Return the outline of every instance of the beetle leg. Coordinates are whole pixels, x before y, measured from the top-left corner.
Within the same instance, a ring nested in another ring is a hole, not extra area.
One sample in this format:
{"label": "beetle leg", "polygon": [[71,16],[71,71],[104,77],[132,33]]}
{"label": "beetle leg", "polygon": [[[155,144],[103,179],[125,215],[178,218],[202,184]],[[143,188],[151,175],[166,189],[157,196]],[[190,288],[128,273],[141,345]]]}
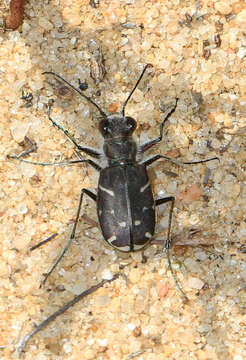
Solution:
{"label": "beetle leg", "polygon": [[167,202],[171,202],[171,206],[169,214],[168,229],[167,238],[165,242],[165,249],[169,248],[171,243],[170,235],[171,231],[171,227],[172,217],[173,210],[175,198],[172,196],[167,197],[158,199],[155,200],[155,206],[158,206]]}
{"label": "beetle leg", "polygon": [[90,198],[96,202],[97,200],[97,195],[96,195],[87,189],[84,189],[84,187],[81,191],[78,208],[75,221],[73,227],[70,237],[65,247],[56,261],[47,273],[43,274],[45,275],[44,278],[43,283],[44,285],[47,279],[56,267],[61,260],[64,255],[67,251],[71,243],[75,237],[75,234],[79,218],[82,204],[83,198],[84,193],[90,197]]}
{"label": "beetle leg", "polygon": [[65,134],[69,139],[76,147],[79,151],[82,151],[91,156],[95,158],[99,158],[102,156],[101,152],[96,149],[80,146],[76,141],[72,135],[54,120],[52,119],[50,115],[51,109],[52,104],[49,104],[48,107],[48,117],[49,119],[52,123],[55,126]]}
{"label": "beetle leg", "polygon": [[84,159],[67,161],[63,162],[51,163],[47,163],[35,162],[22,159],[21,159],[17,156],[13,155],[13,156],[8,155],[7,158],[10,159],[15,159],[21,162],[23,162],[29,164],[41,166],[66,166],[75,164],[80,163],[87,163],[93,167],[98,171],[100,172],[102,168],[100,168],[102,167],[90,159]]}
{"label": "beetle leg", "polygon": [[162,140],[163,136],[163,128],[165,123],[174,112],[176,110],[178,99],[176,99],[176,102],[173,108],[169,111],[164,119],[160,125],[160,134],[158,137],[151,140],[141,145],[140,144],[139,152],[142,153],[148,150],[153,146]]}
{"label": "beetle leg", "polygon": [[82,151],[87,154],[95,158],[99,158],[102,157],[101,151],[100,153],[98,150],[92,148],[84,147],[83,147],[79,145],[78,146],[79,151]]}
{"label": "beetle leg", "polygon": [[15,156],[17,157],[15,158],[20,158],[25,156],[31,153],[36,151],[37,150],[37,146],[35,142],[33,142],[26,136],[24,136],[24,145],[27,145],[26,149],[19,154]]}
{"label": "beetle leg", "polygon": [[167,254],[168,264],[169,268],[175,283],[180,292],[181,292],[186,300],[187,301],[189,300],[187,296],[183,290],[176,277],[173,270],[169,251],[171,243],[171,236],[170,238],[171,232],[171,227],[173,210],[175,198],[173,196],[169,196],[169,197],[162,198],[155,200],[155,206],[158,206],[167,202],[171,202],[171,205],[169,213],[168,226],[167,236],[166,240],[164,244],[164,248],[165,248]]}
{"label": "beetle leg", "polygon": [[163,159],[176,165],[180,166],[185,165],[189,165],[203,163],[208,162],[214,160],[219,160],[219,158],[217,157],[215,157],[203,160],[193,161],[183,162],[171,159],[171,158],[161,155],[157,154],[159,155],[154,155],[154,156],[146,160],[141,163],[142,164],[146,166],[148,166],[155,162],[156,161],[160,159]]}

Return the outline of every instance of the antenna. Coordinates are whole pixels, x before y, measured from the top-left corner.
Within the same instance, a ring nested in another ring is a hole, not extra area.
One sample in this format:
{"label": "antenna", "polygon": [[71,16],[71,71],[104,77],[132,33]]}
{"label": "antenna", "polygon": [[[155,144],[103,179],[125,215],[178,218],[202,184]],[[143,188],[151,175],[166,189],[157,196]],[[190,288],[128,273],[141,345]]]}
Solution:
{"label": "antenna", "polygon": [[137,87],[141,80],[145,72],[148,67],[153,67],[153,65],[149,63],[144,67],[144,68],[137,82],[132,90],[128,96],[126,100],[123,105],[122,110],[121,112],[124,117],[125,114],[125,108],[129,100]]}
{"label": "antenna", "polygon": [[85,95],[78,89],[76,88],[71,84],[59,75],[53,72],[44,72],[41,74],[47,74],[52,75],[58,79],[62,81],[66,84],[76,92],[86,99],[89,102],[95,106],[103,117],[107,117],[107,115],[92,99]]}

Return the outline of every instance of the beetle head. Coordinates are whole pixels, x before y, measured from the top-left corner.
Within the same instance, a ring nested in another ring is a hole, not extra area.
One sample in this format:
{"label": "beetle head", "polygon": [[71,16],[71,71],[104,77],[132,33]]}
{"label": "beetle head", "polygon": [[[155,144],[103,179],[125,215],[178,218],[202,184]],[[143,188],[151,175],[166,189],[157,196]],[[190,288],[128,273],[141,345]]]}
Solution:
{"label": "beetle head", "polygon": [[113,114],[102,119],[99,124],[99,129],[104,138],[127,137],[131,136],[134,131],[136,127],[136,122],[133,118],[128,116],[124,116],[121,114]]}

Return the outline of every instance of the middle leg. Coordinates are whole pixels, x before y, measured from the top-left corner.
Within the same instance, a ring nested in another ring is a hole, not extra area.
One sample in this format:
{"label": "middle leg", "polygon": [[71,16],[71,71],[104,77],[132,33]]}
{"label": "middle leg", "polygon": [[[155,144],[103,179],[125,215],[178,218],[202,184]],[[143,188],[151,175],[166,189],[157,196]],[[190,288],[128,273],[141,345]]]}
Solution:
{"label": "middle leg", "polygon": [[142,164],[146,166],[148,166],[155,162],[156,161],[160,159],[163,159],[176,165],[180,166],[185,165],[189,165],[203,163],[208,162],[214,160],[219,160],[219,158],[217,157],[210,158],[208,159],[193,161],[181,162],[162,155],[157,154],[150,158],[146,160],[141,163]]}

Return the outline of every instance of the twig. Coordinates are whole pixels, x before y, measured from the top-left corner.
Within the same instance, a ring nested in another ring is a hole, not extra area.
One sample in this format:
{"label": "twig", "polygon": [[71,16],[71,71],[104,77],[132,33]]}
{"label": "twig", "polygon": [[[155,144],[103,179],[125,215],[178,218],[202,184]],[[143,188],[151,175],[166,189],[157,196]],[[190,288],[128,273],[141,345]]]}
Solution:
{"label": "twig", "polygon": [[108,280],[103,280],[99,283],[84,291],[73,299],[46,319],[41,323],[32,331],[28,334],[23,337],[19,344],[17,348],[17,352],[20,353],[24,350],[25,347],[28,342],[33,336],[44,328],[52,321],[62,314],[68,309],[74,305],[82,299],[88,295],[94,292],[105,284],[113,281],[119,277],[121,275],[118,273]]}
{"label": "twig", "polygon": [[46,243],[50,241],[59,234],[57,233],[54,234],[50,236],[44,240],[43,240],[37,244],[31,247],[30,250],[31,251],[32,251],[38,248]]}

